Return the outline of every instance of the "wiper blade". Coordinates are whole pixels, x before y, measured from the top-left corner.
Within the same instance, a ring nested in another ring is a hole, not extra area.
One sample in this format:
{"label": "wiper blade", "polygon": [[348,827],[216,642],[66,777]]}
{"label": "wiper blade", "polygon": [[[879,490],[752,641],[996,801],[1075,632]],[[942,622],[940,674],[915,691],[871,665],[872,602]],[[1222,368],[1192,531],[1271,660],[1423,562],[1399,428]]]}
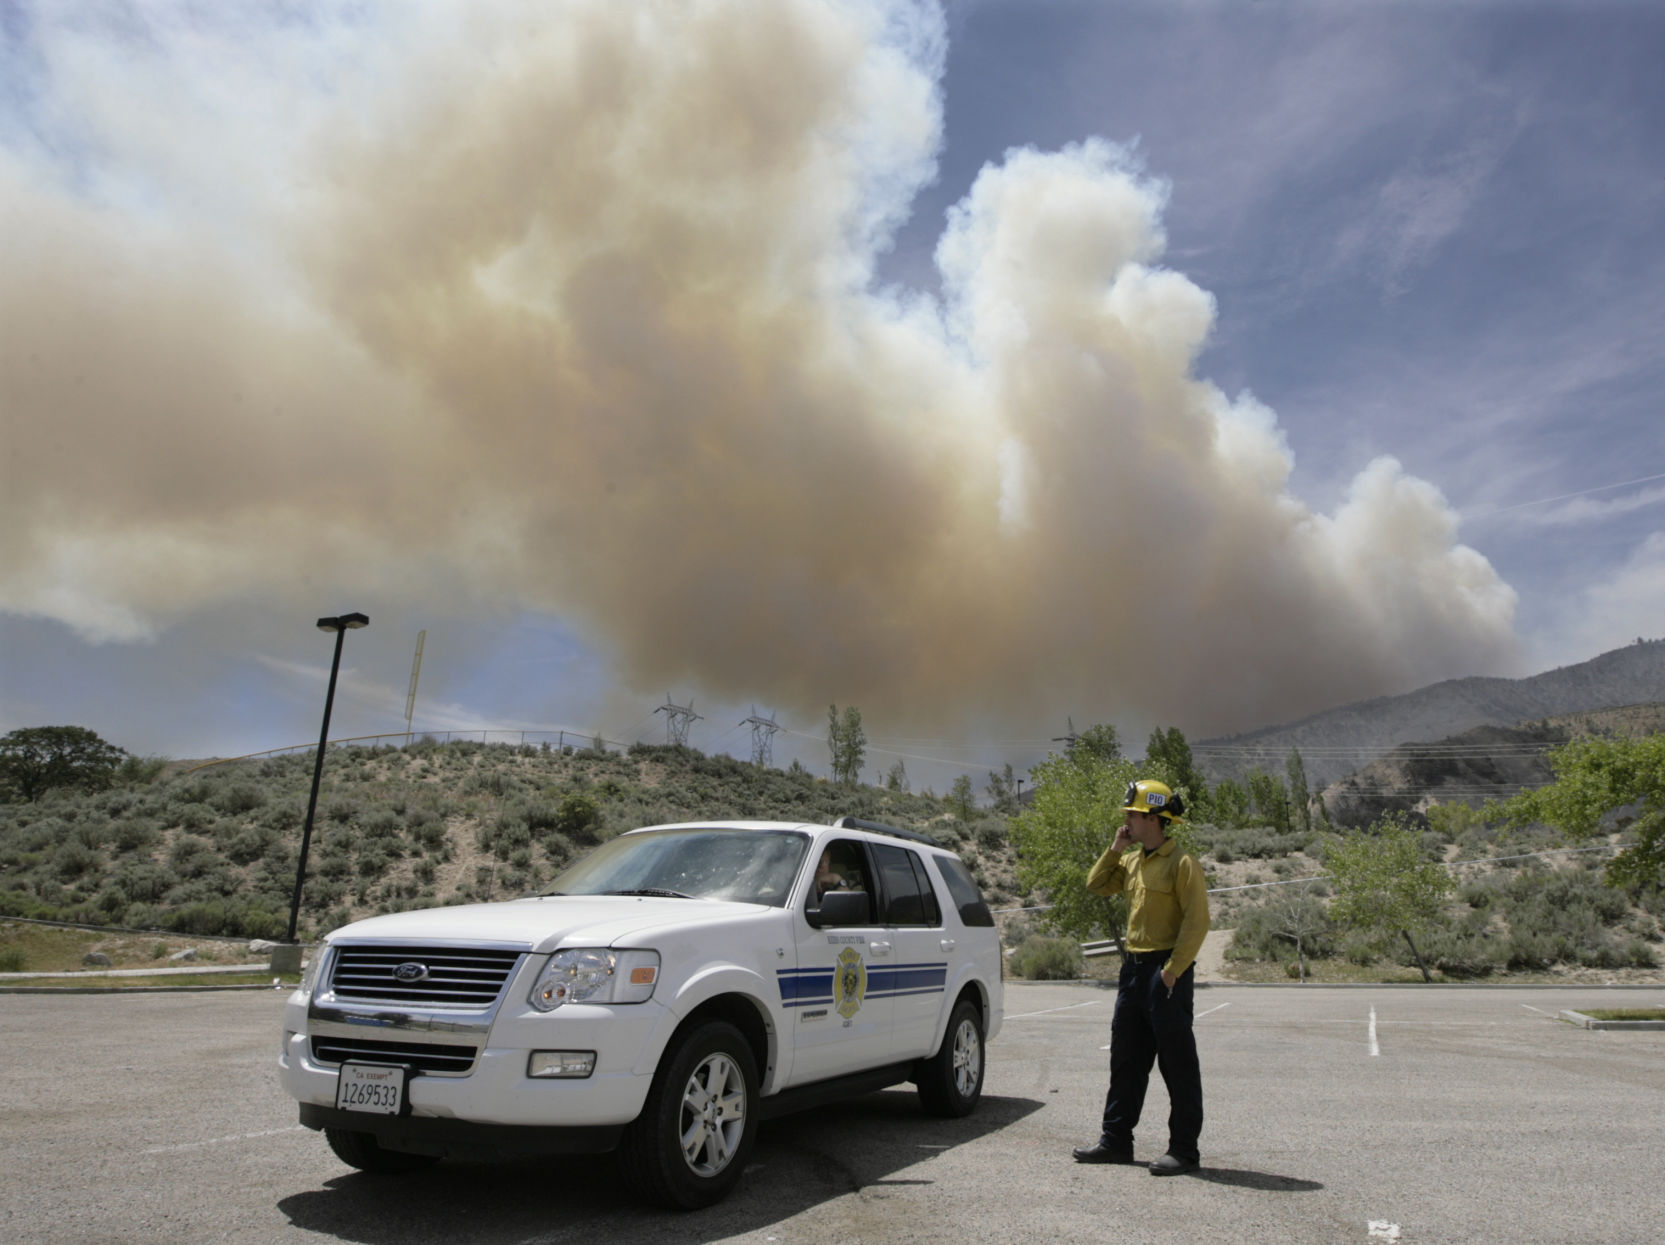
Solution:
{"label": "wiper blade", "polygon": [[632,896],[667,897],[693,900],[694,896],[670,889],[651,887],[615,890],[604,892],[609,895]]}

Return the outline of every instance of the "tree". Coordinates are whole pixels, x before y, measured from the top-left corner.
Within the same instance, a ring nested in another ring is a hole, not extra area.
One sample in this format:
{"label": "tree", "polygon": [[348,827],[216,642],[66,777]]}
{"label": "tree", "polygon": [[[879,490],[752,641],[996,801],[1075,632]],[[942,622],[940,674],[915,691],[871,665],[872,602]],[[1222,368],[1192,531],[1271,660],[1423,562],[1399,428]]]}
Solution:
{"label": "tree", "polygon": [[905,764],[902,759],[898,759],[888,772],[884,784],[889,791],[905,793],[912,789],[905,768]]}
{"label": "tree", "polygon": [[1118,733],[1113,724],[1099,724],[1090,727],[1076,735],[1068,747],[1068,755],[1071,760],[1114,762],[1122,759]]}
{"label": "tree", "polygon": [[1003,814],[1009,815],[1016,812],[1020,806],[1018,799],[1018,780],[1010,763],[1006,763],[1002,772],[989,771],[987,790],[997,811]]}
{"label": "tree", "polygon": [[1297,959],[1300,983],[1304,984],[1307,978],[1306,949],[1313,941],[1329,930],[1330,920],[1321,903],[1311,895],[1289,889],[1277,895],[1268,903],[1276,935],[1293,942]]}
{"label": "tree", "polygon": [[1392,812],[1366,830],[1330,839],[1323,853],[1336,891],[1331,904],[1331,917],[1343,926],[1368,931],[1401,933],[1427,982],[1433,980],[1411,933],[1433,921],[1454,885],[1446,868],[1421,854],[1419,833],[1402,812]]}
{"label": "tree", "polygon": [[[1141,777],[1170,782],[1171,776],[1162,765],[1137,765],[1119,756],[1110,759],[1075,748],[1065,755],[1051,755],[1031,771],[1034,784],[1032,804],[1012,820],[1011,837],[1016,849],[1018,879],[1025,888],[1042,891],[1052,906],[1039,919],[1054,930],[1082,941],[1111,938],[1121,947],[1127,910],[1123,898],[1097,896],[1086,890],[1086,877],[1125,818],[1122,810],[1127,784]],[[1193,850],[1187,823],[1171,824],[1169,831],[1185,850]]]}
{"label": "tree", "polygon": [[1191,748],[1183,733],[1176,727],[1166,729],[1155,727],[1147,744],[1146,758],[1148,762],[1164,765],[1171,778],[1169,785],[1184,792],[1187,801],[1193,808],[1199,808],[1207,801],[1209,793],[1206,779],[1195,766]]}
{"label": "tree", "polygon": [[67,786],[98,790],[109,786],[128,752],[105,741],[91,730],[76,726],[51,726],[15,729],[0,739],[0,787],[32,803],[51,788]]}
{"label": "tree", "polygon": [[969,821],[974,811],[974,793],[972,781],[969,775],[961,774],[953,782],[947,801],[954,813],[962,822]]}
{"label": "tree", "polygon": [[1665,733],[1637,738],[1576,740],[1550,754],[1549,761],[1556,780],[1546,786],[1517,796],[1500,806],[1507,819],[1514,824],[1547,823],[1575,841],[1592,838],[1605,829],[1609,812],[1636,806],[1635,818],[1628,828],[1632,840],[1606,867],[1606,879],[1615,886],[1665,881]]}
{"label": "tree", "polygon": [[1293,826],[1303,833],[1310,833],[1311,823],[1310,795],[1303,763],[1298,748],[1292,748],[1286,764],[1289,807]]}
{"label": "tree", "polygon": [[865,758],[866,738],[860,710],[854,706],[849,706],[840,714],[837,705],[829,705],[829,722],[828,741],[834,780],[843,784],[852,786],[856,784]]}
{"label": "tree", "polygon": [[1289,832],[1289,796],[1282,780],[1255,768],[1248,776],[1249,795],[1255,810],[1275,831],[1281,834]]}
{"label": "tree", "polygon": [[1240,828],[1247,819],[1249,807],[1249,795],[1243,786],[1231,779],[1224,779],[1210,792],[1209,807],[1212,822],[1224,828]]}
{"label": "tree", "polygon": [[1030,807],[1013,819],[1011,836],[1016,849],[1018,879],[1023,888],[1041,891],[1052,906],[1039,919],[1052,930],[1081,942],[1110,938],[1121,948],[1127,911],[1123,898],[1098,896],[1086,890],[1086,875],[1108,846],[1124,816],[1121,810],[1127,784],[1138,776],[1135,764],[1120,757],[1109,760],[1074,749],[1064,756],[1052,755],[1033,769],[1034,797]]}

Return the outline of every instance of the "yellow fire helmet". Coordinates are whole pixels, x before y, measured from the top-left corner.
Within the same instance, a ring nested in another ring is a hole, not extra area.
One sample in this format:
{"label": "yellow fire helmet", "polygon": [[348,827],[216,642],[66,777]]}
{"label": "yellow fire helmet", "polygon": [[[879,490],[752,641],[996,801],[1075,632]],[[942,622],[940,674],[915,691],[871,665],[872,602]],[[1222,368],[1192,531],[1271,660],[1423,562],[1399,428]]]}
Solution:
{"label": "yellow fire helmet", "polygon": [[1170,822],[1178,820],[1184,816],[1183,799],[1164,783],[1154,780],[1140,780],[1127,786],[1122,811],[1155,814]]}

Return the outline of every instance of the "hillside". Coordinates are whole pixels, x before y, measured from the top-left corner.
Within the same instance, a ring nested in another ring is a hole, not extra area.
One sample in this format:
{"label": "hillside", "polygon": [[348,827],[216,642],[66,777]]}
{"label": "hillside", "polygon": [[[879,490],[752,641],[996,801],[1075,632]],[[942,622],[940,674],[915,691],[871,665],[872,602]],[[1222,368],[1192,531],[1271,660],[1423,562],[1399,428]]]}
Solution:
{"label": "hillside", "polygon": [[1404,744],[1446,739],[1483,727],[1514,727],[1520,723],[1665,700],[1665,640],[1641,641],[1581,663],[1522,679],[1468,678],[1444,681],[1400,696],[1382,697],[1334,708],[1292,723],[1197,742],[1193,746],[1195,757],[1211,781],[1242,777],[1253,767],[1280,774],[1292,748],[1299,748],[1311,786],[1324,788]]}
{"label": "hillside", "polygon": [[[937,796],[867,787],[836,787],[805,772],[772,770],[683,748],[636,745],[627,752],[419,741],[406,748],[336,748],[329,756],[317,810],[300,922],[302,936],[314,936],[366,914],[513,896],[542,888],[568,863],[602,840],[635,826],[707,817],[829,821],[846,814],[927,832],[961,853],[994,905],[1015,900],[1005,818],[976,811],[964,821]],[[52,790],[36,804],[0,805],[0,915],[269,938],[285,933],[313,760],[293,755],[173,773],[148,785],[95,792]]]}
{"label": "hillside", "polygon": [[1586,736],[1629,736],[1665,732],[1665,703],[1655,702],[1552,717],[1508,727],[1482,726],[1435,742],[1400,745],[1383,757],[1327,787],[1321,794],[1332,822],[1344,826],[1366,826],[1391,810],[1421,812],[1434,803],[1459,802],[1477,806],[1487,799],[1502,799],[1553,780],[1547,754],[1555,747]]}

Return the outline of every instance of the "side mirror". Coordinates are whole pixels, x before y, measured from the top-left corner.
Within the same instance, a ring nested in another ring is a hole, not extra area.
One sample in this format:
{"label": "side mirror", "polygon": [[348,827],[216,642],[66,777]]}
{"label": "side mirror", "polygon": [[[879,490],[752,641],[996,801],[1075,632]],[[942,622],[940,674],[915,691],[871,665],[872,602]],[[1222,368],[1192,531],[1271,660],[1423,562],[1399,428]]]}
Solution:
{"label": "side mirror", "polygon": [[866,925],[870,923],[870,908],[869,897],[867,892],[836,890],[822,896],[819,910],[806,910],[806,917],[811,926],[817,928]]}

